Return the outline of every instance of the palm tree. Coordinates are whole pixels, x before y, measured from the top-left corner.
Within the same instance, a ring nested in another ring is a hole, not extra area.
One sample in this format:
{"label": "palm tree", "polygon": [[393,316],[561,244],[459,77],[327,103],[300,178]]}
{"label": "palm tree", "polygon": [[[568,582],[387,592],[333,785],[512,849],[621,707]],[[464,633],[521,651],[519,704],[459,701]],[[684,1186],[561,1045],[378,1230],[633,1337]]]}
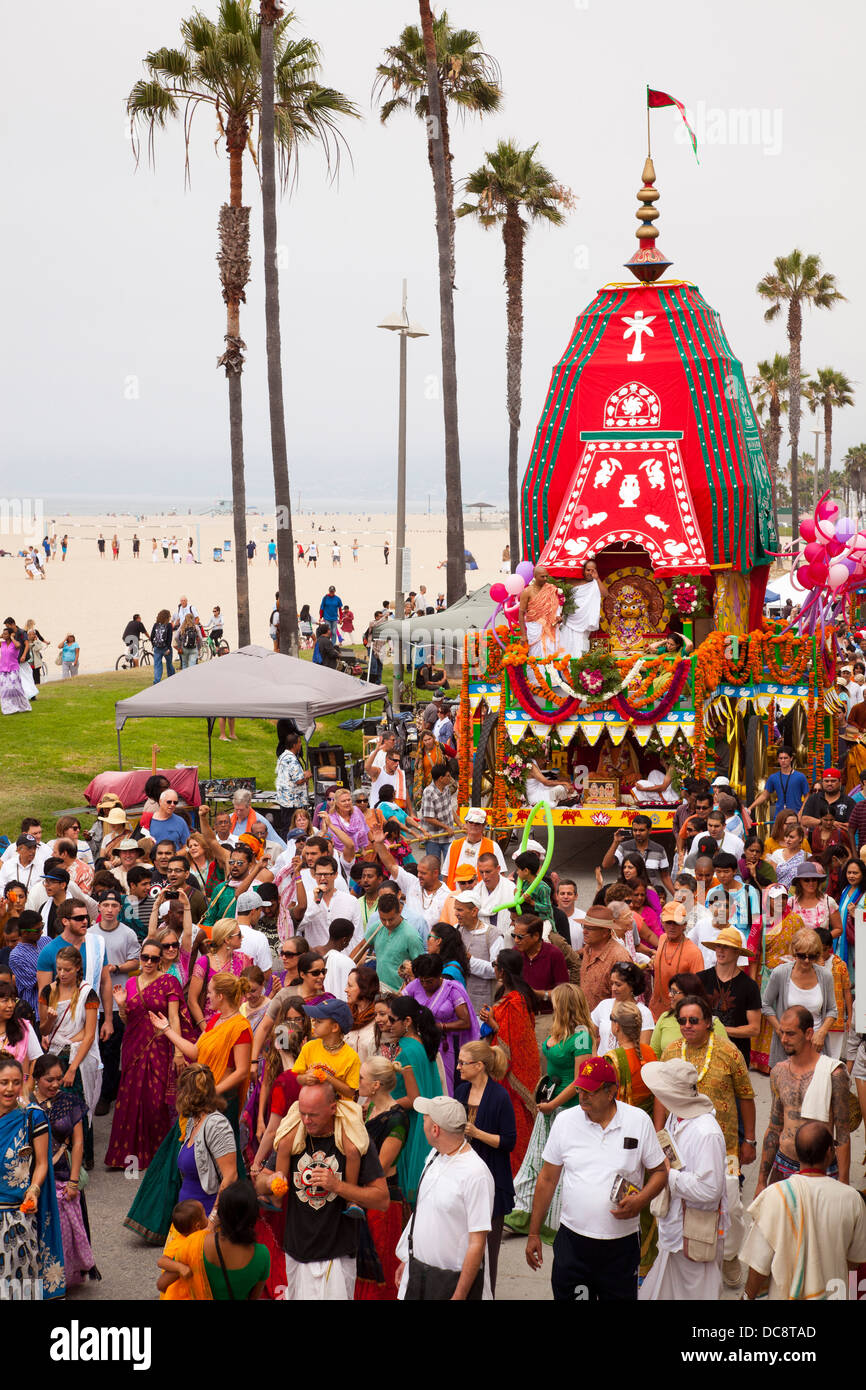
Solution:
{"label": "palm tree", "polygon": [[[428,127],[432,144],[438,250],[445,460],[447,551],[447,601],[449,605],[464,595],[466,570],[460,462],[452,265],[449,237],[448,192],[447,164],[443,137],[445,104],[441,99],[432,16],[429,0],[419,0],[421,22],[427,69],[429,108]],[[400,565],[402,557],[397,555],[396,562]]]}
{"label": "palm tree", "polygon": [[464,180],[465,191],[477,201],[462,203],[457,209],[457,217],[473,216],[486,228],[501,224],[505,253],[507,339],[506,348],[507,410],[509,425],[508,479],[509,493],[509,542],[515,563],[520,553],[518,514],[518,453],[520,424],[523,329],[524,242],[531,223],[541,219],[558,226],[566,220],[562,209],[574,207],[574,196],[570,190],[556,182],[548,169],[535,159],[537,144],[523,151],[512,141],[500,141],[495,150],[486,154],[487,162]]}
{"label": "palm tree", "polygon": [[847,487],[854,492],[858,515],[861,510],[861,500],[866,490],[866,442],[849,448],[843,460],[843,464]]}
{"label": "palm tree", "polygon": [[[854,404],[852,382],[842,373],[828,367],[818,370],[815,376],[805,382],[803,392],[812,413],[816,414],[819,409],[823,411],[824,427],[824,458],[822,491],[827,491],[830,485],[830,474],[832,439],[832,414],[834,409],[840,409]],[[817,464],[816,466],[816,492],[817,490]]]}
{"label": "palm tree", "polygon": [[787,355],[775,354],[773,359],[759,362],[757,366],[757,375],[750,380],[750,388],[756,401],[756,412],[761,422],[768,421],[767,441],[775,526],[778,533],[777,500],[778,476],[778,462],[782,431],[780,416],[788,411],[789,359]]}
{"label": "palm tree", "polygon": [[787,304],[787,328],[789,343],[789,408],[791,453],[792,543],[795,554],[799,543],[799,518],[798,457],[800,423],[802,308],[804,303],[820,308],[831,308],[845,297],[837,290],[835,275],[821,271],[821,258],[814,254],[804,254],[796,248],[789,256],[774,258],[774,269],[757,284],[758,295],[771,302],[764,315],[765,321],[770,322],[779,316],[783,304]]}
{"label": "palm tree", "polygon": [[[261,106],[260,25],[249,0],[221,0],[216,22],[196,11],[180,24],[182,48],[159,48],[143,60],[148,76],[134,85],[127,102],[137,157],[139,153],[138,132],[147,132],[149,154],[153,155],[155,131],[166,128],[169,120],[183,115],[187,178],[189,173],[189,145],[193,118],[202,104],[211,108],[216,118],[218,141],[224,142],[229,157],[229,202],[220,209],[218,262],[227,317],[226,350],[218,360],[228,380],[239,646],[250,644],[250,626],[246,544],[243,421],[241,377],[246,346],[240,336],[240,311],[249,277],[249,207],[243,206],[243,158],[246,150],[254,160],[253,127]],[[318,66],[318,50],[305,39],[289,45],[284,30],[289,18],[277,31],[275,137],[286,169],[290,166],[298,141],[312,137],[327,140],[333,127],[327,111],[341,112],[351,107],[344,97],[317,86],[312,77]]]}
{"label": "palm tree", "polygon": [[298,627],[294,548],[282,378],[276,200],[277,196],[276,156],[279,149],[283,187],[301,142],[319,140],[329,160],[332,148],[339,163],[339,149],[336,116],[360,114],[341,93],[319,85],[315,78],[320,66],[318,46],[308,38],[289,42],[286,31],[295,21],[295,13],[283,14],[279,0],[261,0],[260,21],[261,83],[261,176],[262,186],[266,339],[269,407],[277,534],[278,586],[280,609],[279,648],[282,653],[298,655]]}
{"label": "palm tree", "polygon": [[[502,101],[498,63],[481,48],[480,36],[470,29],[451,29],[447,12],[443,11],[432,23],[435,44],[442,140],[444,150],[450,263],[452,284],[455,272],[454,234],[455,224],[448,107],[453,106],[461,116],[471,113],[482,115],[497,111]],[[411,111],[427,124],[428,159],[432,173],[435,169],[427,63],[423,33],[417,26],[409,25],[401,32],[398,43],[385,49],[385,62],[378,65],[373,97],[381,101],[380,119],[384,125],[396,111]]]}

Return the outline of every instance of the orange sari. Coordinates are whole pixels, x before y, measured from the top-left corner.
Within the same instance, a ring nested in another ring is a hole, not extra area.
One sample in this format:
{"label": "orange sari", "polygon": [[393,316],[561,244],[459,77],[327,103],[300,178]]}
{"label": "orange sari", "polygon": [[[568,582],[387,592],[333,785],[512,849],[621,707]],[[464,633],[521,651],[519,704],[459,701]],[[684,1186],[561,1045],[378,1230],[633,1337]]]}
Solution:
{"label": "orange sari", "polygon": [[[253,1035],[247,1020],[239,1013],[223,1020],[216,1014],[200,1037],[198,1045],[198,1063],[211,1069],[216,1086],[231,1069],[233,1050],[236,1044],[253,1043]],[[249,1083],[248,1076],[239,1086],[237,1091],[239,1110],[242,1114]]]}
{"label": "orange sari", "polygon": [[203,1246],[207,1230],[197,1231],[183,1237],[172,1224],[163,1252],[165,1257],[187,1265],[190,1269],[190,1277],[176,1279],[159,1298],[164,1301],[212,1301],[213,1297],[204,1267]]}
{"label": "orange sari", "polygon": [[541,1075],[538,1045],[536,1040],[534,1022],[520,994],[512,989],[492,1007],[492,1018],[499,1027],[494,1042],[502,1048],[508,1058],[509,1068],[502,1082],[512,1101],[516,1120],[517,1140],[510,1156],[512,1174],[516,1175],[526,1153],[537,1113],[535,1094]]}

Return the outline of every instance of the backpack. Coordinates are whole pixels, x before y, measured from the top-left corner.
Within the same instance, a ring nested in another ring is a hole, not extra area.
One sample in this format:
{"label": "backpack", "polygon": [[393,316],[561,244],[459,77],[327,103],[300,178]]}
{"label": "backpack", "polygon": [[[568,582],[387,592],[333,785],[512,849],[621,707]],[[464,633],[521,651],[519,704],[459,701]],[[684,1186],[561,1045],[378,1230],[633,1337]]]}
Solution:
{"label": "backpack", "polygon": [[184,632],[181,639],[181,645],[183,649],[189,650],[194,649],[197,645],[197,633],[194,626],[190,625]]}
{"label": "backpack", "polygon": [[323,660],[321,654],[318,642],[316,642],[312,657],[312,662],[315,664],[323,664]]}

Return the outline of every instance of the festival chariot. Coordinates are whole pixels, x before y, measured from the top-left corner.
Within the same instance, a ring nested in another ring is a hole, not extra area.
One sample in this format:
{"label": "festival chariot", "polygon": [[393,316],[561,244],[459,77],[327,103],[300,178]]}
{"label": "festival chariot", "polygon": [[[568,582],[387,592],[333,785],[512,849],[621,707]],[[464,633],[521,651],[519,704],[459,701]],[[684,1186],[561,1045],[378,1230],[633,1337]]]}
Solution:
{"label": "festival chariot", "polygon": [[[835,691],[835,628],[823,599],[810,602],[794,627],[763,617],[769,569],[779,551],[769,467],[745,377],[716,312],[690,281],[664,277],[671,266],[657,245],[655,171],[648,157],[639,194],[638,251],[626,264],[635,282],[606,284],[578,317],[570,341],[553,372],[522,487],[523,562],[490,595],[498,604],[486,631],[467,635],[458,718],[461,806],[484,806],[493,832],[503,835],[525,823],[536,800],[548,800],[557,827],[627,827],[638,812],[648,813],[657,832],[670,829],[684,776],[724,776],[748,804],[761,790],[782,740],[794,747],[797,764],[813,780],[832,759],[845,706]],[[816,513],[817,541],[832,548],[834,505],[824,500]]]}

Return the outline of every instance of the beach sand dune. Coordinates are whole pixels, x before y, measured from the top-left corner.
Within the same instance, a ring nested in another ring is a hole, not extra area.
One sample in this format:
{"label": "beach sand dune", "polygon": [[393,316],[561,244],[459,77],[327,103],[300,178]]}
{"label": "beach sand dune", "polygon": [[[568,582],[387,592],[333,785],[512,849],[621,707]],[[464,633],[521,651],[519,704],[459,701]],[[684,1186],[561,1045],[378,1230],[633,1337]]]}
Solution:
{"label": "beach sand dune", "polygon": [[[55,662],[57,644],[71,631],[81,645],[81,672],[112,670],[123,649],[122,630],[136,611],[149,629],[161,607],[174,611],[181,595],[186,595],[206,621],[218,603],[226,619],[226,636],[233,649],[237,644],[233,531],[231,516],[147,516],[137,523],[134,516],[58,517],[50,532],[70,536],[67,560],[61,563],[60,554],[46,565],[46,580],[28,581],[21,558],[0,557],[4,612],[22,624],[31,616],[53,649],[45,654],[50,680],[61,676]],[[314,538],[320,551],[317,567],[296,563],[298,605],[309,603],[314,619],[330,583],[354,614],[357,643],[376,608],[388,597],[393,603],[395,582],[395,517],[386,515],[320,515],[294,518],[294,539],[306,548]],[[425,585],[431,605],[445,588],[445,570],[436,567],[445,559],[445,517],[425,514],[407,517],[407,547],[411,553],[411,589]],[[277,585],[277,564],[268,564],[267,543],[275,534],[273,518],[250,514],[247,519],[248,537],[257,543],[256,557],[249,567],[252,642],[269,646],[268,623]],[[507,534],[505,525],[474,527],[467,513],[465,542],[479,568],[466,574],[469,591],[498,578]],[[152,541],[177,535],[182,558],[191,536],[202,562],[173,564],[172,560],[151,561]],[[213,562],[213,551],[231,539],[231,550],[222,563]],[[23,538],[3,536],[0,547],[17,550]],[[331,548],[335,538],[341,547],[341,566],[332,565]],[[116,532],[121,547],[118,561],[111,558],[111,539]],[[106,541],[106,557],[100,560],[96,538],[101,531]],[[140,559],[132,559],[132,535],[141,538]],[[359,549],[358,564],[353,564],[351,546],[356,537]],[[388,566],[383,549],[386,538],[392,547]]]}

